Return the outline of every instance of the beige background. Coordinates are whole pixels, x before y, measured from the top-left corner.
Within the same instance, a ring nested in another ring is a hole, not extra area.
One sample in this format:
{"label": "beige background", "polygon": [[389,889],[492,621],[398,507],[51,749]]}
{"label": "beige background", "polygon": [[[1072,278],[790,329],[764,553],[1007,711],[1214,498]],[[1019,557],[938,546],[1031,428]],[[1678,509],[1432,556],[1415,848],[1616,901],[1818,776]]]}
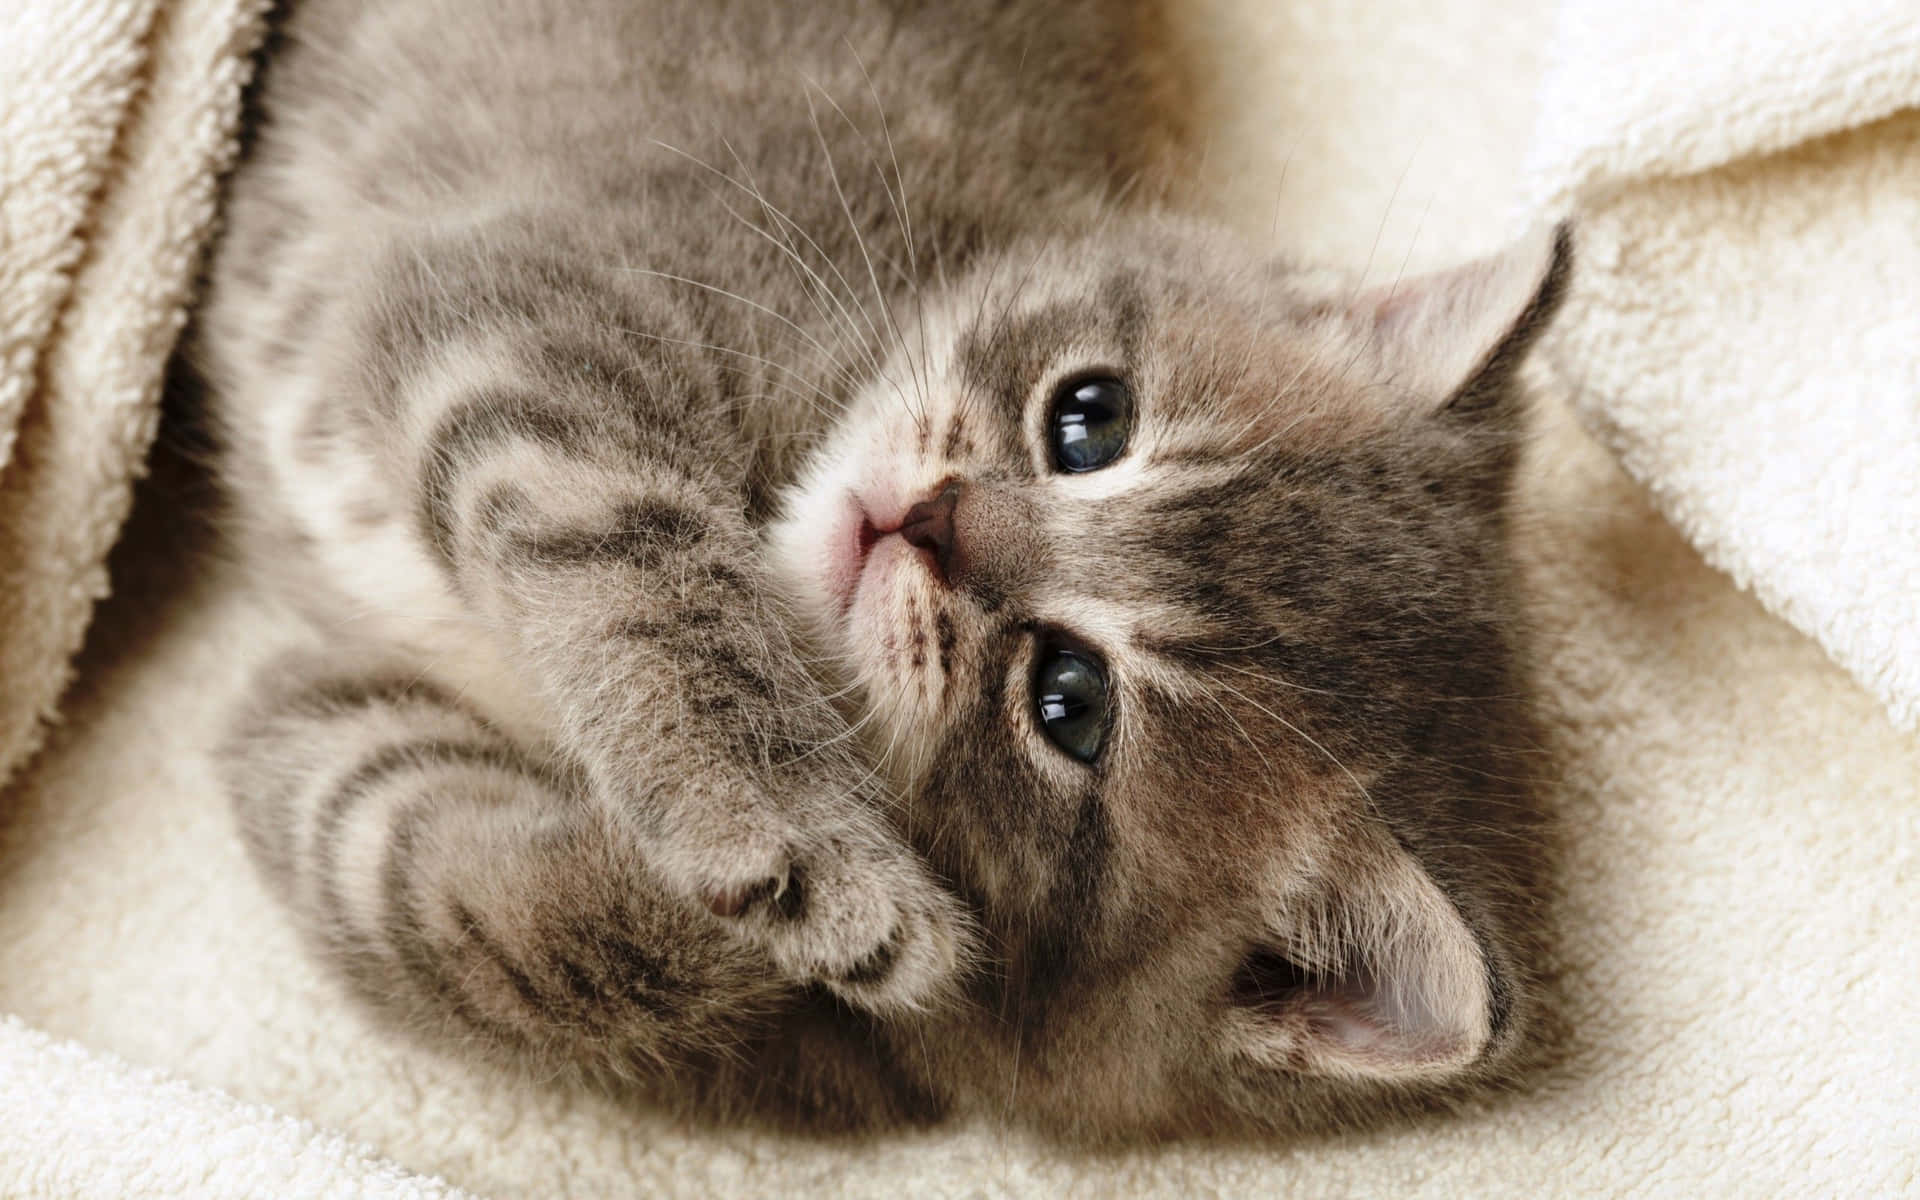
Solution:
{"label": "beige background", "polygon": [[[1546,633],[1541,669],[1567,750],[1565,897],[1559,912],[1569,1035],[1564,1062],[1530,1089],[1455,1119],[1328,1142],[1253,1148],[1190,1147],[1083,1161],[996,1130],[955,1130],[844,1147],[692,1130],[588,1097],[514,1086],[373,1032],[308,965],[248,870],[202,753],[245,673],[272,648],[281,622],[175,516],[193,481],[170,467],[144,496],[65,726],[35,773],[0,805],[0,1006],[47,1030],[334,1127],[403,1163],[488,1194],[918,1194],[1487,1195],[1602,1194],[1896,1194],[1914,1188],[1920,1080],[1920,955],[1914,940],[1920,742],[1896,735],[1875,705],[1806,641],[1704,567],[1550,399],[1527,477],[1530,584]],[[1215,132],[1203,182],[1247,231],[1301,256],[1384,278],[1493,247],[1513,228],[1549,6],[1518,0],[1344,3],[1339,0],[1189,0],[1180,9],[1190,54],[1206,67],[1203,106]]]}

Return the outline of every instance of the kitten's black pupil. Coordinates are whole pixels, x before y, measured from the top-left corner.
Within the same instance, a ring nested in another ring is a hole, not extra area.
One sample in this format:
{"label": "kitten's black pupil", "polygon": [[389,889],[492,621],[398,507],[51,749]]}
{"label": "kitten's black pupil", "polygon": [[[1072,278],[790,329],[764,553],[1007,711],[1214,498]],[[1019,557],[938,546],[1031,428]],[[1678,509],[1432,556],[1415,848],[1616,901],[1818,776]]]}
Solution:
{"label": "kitten's black pupil", "polygon": [[1051,423],[1054,457],[1061,470],[1081,472],[1099,469],[1114,460],[1125,446],[1130,429],[1131,398],[1125,385],[1113,378],[1092,378],[1064,385],[1055,395]]}
{"label": "kitten's black pupil", "polygon": [[1072,651],[1052,651],[1041,662],[1034,684],[1035,701],[1043,732],[1059,748],[1083,762],[1092,762],[1101,751],[1107,727],[1107,686],[1101,667],[1088,656]]}

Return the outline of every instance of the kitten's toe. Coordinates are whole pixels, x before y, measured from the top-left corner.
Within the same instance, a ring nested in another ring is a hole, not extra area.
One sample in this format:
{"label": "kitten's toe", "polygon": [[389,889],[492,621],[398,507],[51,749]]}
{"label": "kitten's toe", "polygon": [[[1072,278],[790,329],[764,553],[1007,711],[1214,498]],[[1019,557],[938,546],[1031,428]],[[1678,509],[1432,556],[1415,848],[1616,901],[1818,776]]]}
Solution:
{"label": "kitten's toe", "polygon": [[879,932],[877,937],[848,938],[822,965],[815,978],[848,1003],[880,1015],[933,1008],[954,991],[975,945],[972,928],[960,905],[913,863],[917,879],[896,881],[887,888],[894,918],[882,931],[871,925],[865,933]]}
{"label": "kitten's toe", "polygon": [[873,813],[835,793],[829,803],[794,797],[784,811],[754,789],[741,789],[750,802],[705,799],[680,806],[641,839],[654,876],[738,936],[762,949],[784,975],[797,981],[821,984],[852,1005],[877,1014],[929,1008],[951,989],[973,946],[972,925],[961,904],[937,881],[921,859]]}
{"label": "kitten's toe", "polygon": [[961,907],[906,849],[882,840],[833,838],[797,850],[785,889],[763,888],[754,899],[724,915],[746,935],[763,944],[785,974],[827,987],[850,1004],[880,1015],[933,1007],[954,985],[972,946],[971,926]]}
{"label": "kitten's toe", "polygon": [[702,901],[713,915],[724,918],[743,917],[749,910],[764,904],[783,911],[797,906],[800,896],[799,890],[792,886],[792,864],[783,862],[775,872],[751,881],[708,885],[701,892]]}
{"label": "kitten's toe", "polygon": [[838,974],[823,974],[821,982],[847,1002],[880,1015],[925,1010],[937,1006],[954,991],[973,945],[965,920],[957,912],[935,916],[907,914],[883,941]]}

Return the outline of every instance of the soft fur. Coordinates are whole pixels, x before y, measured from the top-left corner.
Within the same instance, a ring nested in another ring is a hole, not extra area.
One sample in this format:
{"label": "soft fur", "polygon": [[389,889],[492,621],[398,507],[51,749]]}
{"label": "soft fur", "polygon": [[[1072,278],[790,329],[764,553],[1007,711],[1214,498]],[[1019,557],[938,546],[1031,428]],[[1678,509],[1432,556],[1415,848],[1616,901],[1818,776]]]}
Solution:
{"label": "soft fur", "polygon": [[[309,607],[327,647],[278,664],[247,701],[225,760],[250,849],[322,954],[383,1011],[531,1069],[628,1079],[711,1108],[855,1125],[988,1108],[1073,1136],[1265,1130],[1360,1120],[1504,1079],[1524,1056],[1535,1015],[1536,756],[1506,549],[1507,488],[1524,422],[1512,375],[1565,284],[1566,238],[1546,235],[1455,273],[1358,296],[1157,207],[1177,161],[1176,90],[1151,58],[1155,21],[1132,2],[620,0],[305,0],[276,49],[201,323],[198,358],[215,398],[242,551]],[[1062,755],[1036,728],[1031,685],[1038,648],[1061,637],[1099,653],[1114,689],[1109,745],[1091,766]],[[1138,410],[1125,455],[1084,476],[1054,471],[1044,438],[1055,386],[1093,368],[1127,380]],[[915,504],[951,492],[951,544],[937,554],[898,532]]]}

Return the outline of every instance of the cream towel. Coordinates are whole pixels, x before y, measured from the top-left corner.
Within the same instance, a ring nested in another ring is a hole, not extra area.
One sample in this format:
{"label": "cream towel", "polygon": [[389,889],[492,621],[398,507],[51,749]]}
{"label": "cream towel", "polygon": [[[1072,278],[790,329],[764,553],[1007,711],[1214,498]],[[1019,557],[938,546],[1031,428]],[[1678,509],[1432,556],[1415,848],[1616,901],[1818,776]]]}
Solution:
{"label": "cream towel", "polygon": [[1585,419],[1709,561],[1820,643],[1910,730],[1920,727],[1920,110],[1920,8],[1910,0],[1688,0],[1568,0],[1562,5],[1530,174],[1535,211],[1577,211],[1579,261],[1572,298],[1545,355]]}
{"label": "cream towel", "polygon": [[[657,1112],[512,1080],[371,1027],[314,965],[249,870],[204,751],[247,674],[274,653],[286,620],[230,573],[196,572],[169,585],[131,573],[100,619],[118,634],[69,703],[70,728],[0,803],[0,1007],[53,1034],[303,1118],[486,1196],[1217,1197],[1902,1196],[1920,1180],[1920,1141],[1911,1136],[1920,1066],[1920,948],[1911,935],[1920,851],[1920,738],[1898,736],[1871,700],[1808,642],[1708,569],[1552,399],[1524,476],[1526,573],[1543,632],[1542,684],[1566,744],[1567,851],[1556,939],[1569,1030],[1563,1067],[1454,1121],[1309,1142],[1146,1149],[1088,1160],[985,1129],[950,1129],[850,1144],[687,1127]],[[1499,242],[1552,14],[1533,0],[1181,0],[1171,6],[1200,65],[1217,149],[1207,168],[1247,229],[1346,266],[1393,273],[1458,260]],[[89,1140],[64,1129],[99,1113],[76,1101],[34,1137],[42,1092],[0,1087],[0,1195],[204,1195],[193,1185],[261,1122],[250,1106],[197,1140],[158,1120]],[[354,1192],[356,1164],[303,1193]],[[16,1044],[37,1057],[75,1052],[15,1031]],[[0,1082],[26,1069],[27,1058],[0,1047]],[[160,538],[139,565],[180,553],[179,540]]]}
{"label": "cream towel", "polygon": [[93,605],[108,589],[105,560],[130,507],[131,489],[155,433],[165,363],[184,321],[193,275],[212,224],[218,175],[233,156],[241,94],[261,29],[266,0],[9,0],[0,6],[0,783],[35,750],[71,675],[70,660],[81,644]]}
{"label": "cream towel", "polygon": [[207,1200],[336,1196],[386,1200],[460,1200],[468,1195],[436,1179],[407,1172],[308,1124],[99,1055],[30,1030],[14,1018],[0,1020],[0,1164],[14,1164],[17,1170],[0,1169],[0,1194],[11,1200],[126,1200],[133,1197],[172,1195]]}

